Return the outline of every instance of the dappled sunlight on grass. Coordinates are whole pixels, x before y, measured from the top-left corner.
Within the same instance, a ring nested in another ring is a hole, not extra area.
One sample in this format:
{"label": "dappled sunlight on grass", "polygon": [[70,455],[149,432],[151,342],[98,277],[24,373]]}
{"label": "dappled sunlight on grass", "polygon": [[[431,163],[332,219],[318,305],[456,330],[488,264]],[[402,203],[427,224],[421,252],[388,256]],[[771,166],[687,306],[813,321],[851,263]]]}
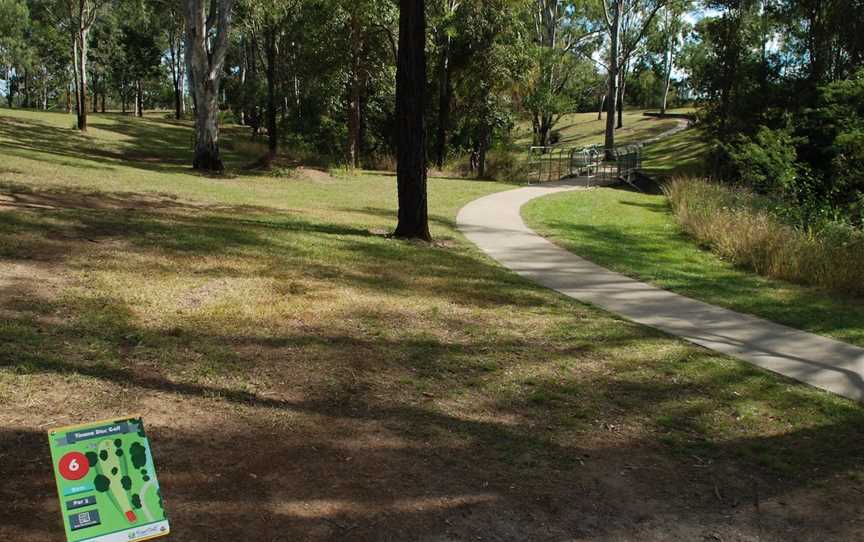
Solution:
{"label": "dappled sunlight on grass", "polygon": [[[17,147],[0,134],[0,153],[11,157],[0,188],[0,457],[27,457],[11,463],[0,497],[15,500],[10,539],[23,542],[50,539],[54,531],[42,516],[56,504],[45,468],[44,429],[69,422],[137,412],[146,417],[177,539],[242,540],[252,527],[260,539],[406,539],[447,526],[471,537],[534,540],[539,532],[561,541],[578,532],[612,536],[644,526],[643,515],[677,514],[660,532],[691,533],[714,527],[758,486],[762,500],[788,499],[805,492],[806,502],[820,502],[819,483],[854,494],[864,455],[864,410],[853,404],[626,322],[539,287],[500,267],[465,241],[453,223],[458,209],[473,199],[508,187],[488,182],[430,179],[430,208],[436,245],[399,241],[386,237],[395,222],[395,178],[367,173],[320,182],[251,175],[213,179],[192,174],[173,145],[188,136],[188,128],[157,119],[104,121],[96,118],[90,135],[109,153],[139,149],[130,159],[99,155],[90,144],[71,143],[66,157],[35,140]],[[635,200],[626,208],[665,217],[658,200]],[[633,253],[648,261],[662,241],[652,239]],[[610,228],[605,234],[621,248],[633,239]],[[172,160],[153,164],[145,158],[163,151]],[[153,128],[152,148],[142,142]],[[92,174],[87,165],[112,169]],[[833,524],[828,516],[813,529]]]}

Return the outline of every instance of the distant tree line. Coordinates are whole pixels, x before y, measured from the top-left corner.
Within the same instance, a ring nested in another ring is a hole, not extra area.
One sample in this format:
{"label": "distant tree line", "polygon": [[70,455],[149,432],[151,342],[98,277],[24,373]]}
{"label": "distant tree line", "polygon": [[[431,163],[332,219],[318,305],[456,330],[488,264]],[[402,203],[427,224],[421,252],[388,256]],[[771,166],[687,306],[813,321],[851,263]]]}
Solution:
{"label": "distant tree line", "polygon": [[[271,155],[284,146],[339,157],[352,167],[375,165],[396,154],[396,83],[400,6],[392,0],[243,0],[207,2],[180,0],[0,0],[0,59],[7,106],[75,111],[79,128],[86,131],[88,112],[114,110],[140,115],[146,109],[172,109],[178,119],[215,106],[217,115],[248,126],[253,135],[266,138]],[[431,160],[440,168],[451,156],[476,151],[482,177],[485,153],[494,145],[507,144],[517,118],[531,118],[535,145],[550,145],[562,115],[578,111],[620,110],[631,80],[635,103],[660,107],[676,89],[672,82],[672,51],[682,40],[682,27],[676,23],[690,5],[661,0],[432,0],[424,2],[426,67],[424,115],[428,136],[425,143]],[[219,95],[199,96],[199,91],[212,87],[218,77]],[[614,144],[614,126],[607,141]]]}

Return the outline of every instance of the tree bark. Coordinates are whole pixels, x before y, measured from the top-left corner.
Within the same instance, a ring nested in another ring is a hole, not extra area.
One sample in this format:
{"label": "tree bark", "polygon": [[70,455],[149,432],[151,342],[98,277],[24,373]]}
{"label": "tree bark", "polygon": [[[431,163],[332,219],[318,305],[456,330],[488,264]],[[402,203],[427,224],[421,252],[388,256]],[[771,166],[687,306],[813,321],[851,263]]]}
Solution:
{"label": "tree bark", "polygon": [[605,145],[607,152],[613,148],[615,144],[615,133],[618,96],[619,52],[620,24],[621,9],[619,0],[612,3],[612,12],[609,31],[610,37],[608,74],[608,80],[609,88],[607,92],[607,114],[605,136]]}
{"label": "tree bark", "polygon": [[362,88],[361,77],[362,32],[358,5],[352,5],[350,16],[350,36],[352,48],[351,55],[351,70],[349,88],[348,113],[348,137],[347,154],[349,168],[354,169],[359,166],[360,105]]}
{"label": "tree bark", "polygon": [[136,80],[136,113],[138,117],[143,117],[144,102],[143,95],[143,85],[141,80]]}
{"label": "tree bark", "polygon": [[[214,0],[210,3],[203,0],[184,0],[187,11],[186,24],[187,47],[186,54],[189,64],[189,73],[196,110],[196,137],[193,167],[200,170],[222,172],[224,168],[219,149],[218,104],[222,71],[227,52],[233,5],[233,0]],[[207,13],[207,4],[211,5],[211,13]]]}
{"label": "tree bark", "polygon": [[[452,37],[446,32],[441,44],[441,52],[438,69],[438,123],[436,129],[436,143],[435,147],[436,159],[436,164],[439,170],[442,169],[446,157],[447,141],[447,132],[449,127],[450,107],[452,92],[452,71],[450,59]],[[449,13],[453,13],[454,5],[453,0],[448,0]]]}
{"label": "tree bark", "polygon": [[265,52],[267,64],[266,68],[267,88],[267,120],[268,142],[268,151],[271,158],[275,157],[277,153],[279,136],[278,131],[276,89],[276,63],[277,59],[276,40],[276,31],[274,22],[270,22],[266,30],[265,37]]}
{"label": "tree bark", "polygon": [[620,129],[624,126],[623,122],[624,102],[626,87],[627,66],[626,65],[620,68],[620,79],[618,87],[619,94],[618,98],[617,121],[616,129]]}
{"label": "tree bark", "polygon": [[[76,56],[75,61],[78,74],[78,83],[77,94],[78,98],[77,121],[77,126],[80,131],[87,131],[88,116],[86,104],[87,94],[87,74],[86,70],[88,45],[87,42],[88,30],[79,26],[76,32]],[[81,0],[82,7],[85,0]]]}
{"label": "tree bark", "polygon": [[425,146],[424,110],[425,106],[426,68],[425,42],[426,38],[425,0],[400,0],[400,23],[396,92],[397,155],[398,159],[397,174],[398,200],[398,224],[393,236],[400,238],[410,238],[432,241],[428,223],[427,174]]}

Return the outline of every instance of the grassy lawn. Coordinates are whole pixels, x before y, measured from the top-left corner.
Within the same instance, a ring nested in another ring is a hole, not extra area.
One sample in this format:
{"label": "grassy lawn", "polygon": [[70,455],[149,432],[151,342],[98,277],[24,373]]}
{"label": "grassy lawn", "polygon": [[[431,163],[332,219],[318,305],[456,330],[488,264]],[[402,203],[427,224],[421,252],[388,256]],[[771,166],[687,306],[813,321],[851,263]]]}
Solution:
{"label": "grassy lawn", "polygon": [[646,146],[643,155],[643,169],[647,174],[655,176],[668,176],[694,174],[699,174],[704,170],[703,163],[704,156],[708,149],[708,144],[701,139],[701,132],[697,129],[689,129],[658,141]]}
{"label": "grassy lawn", "polygon": [[697,299],[859,345],[864,347],[864,305],[861,301],[813,288],[770,279],[736,268],[710,252],[701,248],[683,233],[669,209],[664,196],[649,195],[616,189],[599,189],[586,192],[558,194],[530,202],[523,211],[527,221],[539,232],[589,260],[624,274]]}
{"label": "grassy lawn", "polygon": [[[190,132],[186,123],[95,114],[88,135],[75,135],[69,115],[0,110],[0,458],[3,468],[0,538],[24,542],[55,539],[60,526],[44,431],[50,427],[130,413],[145,416],[175,540],[556,540],[588,538],[660,540],[815,538],[855,539],[864,477],[864,408],[611,316],[524,281],[483,256],[455,230],[454,217],[464,203],[509,186],[441,177],[429,180],[434,246],[395,241],[382,234],[395,226],[395,178],[381,174],[331,175],[320,171],[285,178],[243,171],[254,157],[238,127],[224,133],[229,174],[211,179],[188,169]],[[587,211],[560,198],[540,202],[565,210],[548,228]],[[661,202],[635,200],[632,209],[663,217]],[[597,213],[591,225],[622,219]],[[858,336],[861,324],[850,321],[845,334]],[[651,240],[637,245],[648,260]],[[613,192],[599,191],[578,196],[600,198]],[[781,298],[776,305],[789,312],[793,304]]]}
{"label": "grassy lawn", "polygon": [[[597,112],[592,113],[581,113],[565,115],[558,123],[553,130],[560,132],[561,138],[558,144],[562,146],[585,146],[603,143],[605,131],[605,114],[602,121],[597,119]],[[680,121],[673,119],[661,119],[645,116],[643,110],[629,110],[624,112],[624,127],[616,131],[616,143],[632,143],[644,141],[676,127]],[[528,146],[532,144],[532,131],[530,122],[523,122],[517,127],[515,140],[518,144]]]}

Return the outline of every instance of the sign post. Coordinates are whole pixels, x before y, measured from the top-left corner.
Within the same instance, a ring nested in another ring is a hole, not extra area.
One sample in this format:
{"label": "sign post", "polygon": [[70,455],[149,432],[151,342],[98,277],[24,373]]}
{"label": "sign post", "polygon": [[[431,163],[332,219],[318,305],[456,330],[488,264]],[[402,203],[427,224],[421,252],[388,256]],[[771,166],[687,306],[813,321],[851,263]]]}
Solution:
{"label": "sign post", "polygon": [[129,417],[55,429],[48,432],[49,443],[63,521],[68,542],[136,542],[160,537],[169,534],[169,524],[165,514],[149,443],[140,417]]}

